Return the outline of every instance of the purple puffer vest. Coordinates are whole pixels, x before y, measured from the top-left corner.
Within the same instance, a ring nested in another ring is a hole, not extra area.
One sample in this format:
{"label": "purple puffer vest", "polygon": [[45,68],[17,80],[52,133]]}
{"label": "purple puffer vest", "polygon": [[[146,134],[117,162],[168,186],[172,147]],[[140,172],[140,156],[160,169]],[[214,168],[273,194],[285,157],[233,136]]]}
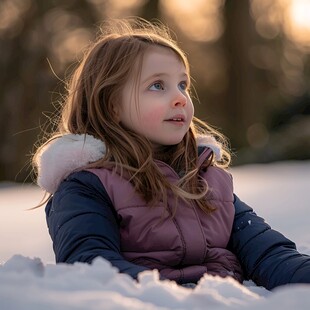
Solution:
{"label": "purple puffer vest", "polygon": [[[120,223],[121,249],[123,256],[130,262],[153,269],[158,269],[162,276],[180,283],[196,282],[206,273],[222,276],[231,276],[242,282],[242,271],[235,255],[226,249],[230,236],[234,218],[233,189],[231,176],[221,168],[211,166],[205,171],[201,171],[201,176],[207,180],[210,190],[209,200],[216,210],[208,215],[197,207],[190,207],[180,200],[174,217],[170,217],[174,208],[174,197],[168,197],[168,212],[161,201],[154,207],[148,206],[141,196],[136,193],[131,183],[110,170],[106,169],[90,169],[90,171],[98,176],[107,192],[117,212]],[[175,182],[180,176],[169,166],[163,162],[157,161],[158,166],[171,182]],[[200,164],[210,156],[212,151],[207,147],[199,158]]]}

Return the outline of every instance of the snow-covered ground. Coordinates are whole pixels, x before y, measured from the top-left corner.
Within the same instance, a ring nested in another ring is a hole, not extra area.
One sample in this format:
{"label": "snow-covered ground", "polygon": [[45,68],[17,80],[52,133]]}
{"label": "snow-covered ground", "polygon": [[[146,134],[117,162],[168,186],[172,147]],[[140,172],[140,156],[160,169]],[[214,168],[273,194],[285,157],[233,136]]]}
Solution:
{"label": "snow-covered ground", "polygon": [[[310,285],[298,285],[280,288],[271,293],[249,281],[241,285],[232,280],[205,276],[194,290],[181,287],[172,282],[158,280],[157,272],[144,272],[137,283],[127,276],[119,274],[104,260],[98,259],[91,265],[82,264],[68,265],[55,265],[51,242],[48,235],[44,215],[44,207],[31,211],[27,210],[40,202],[43,194],[36,186],[0,183],[0,206],[1,210],[0,227],[0,310],[19,309],[31,310],[52,309],[144,309],[248,309],[310,309]],[[310,162],[288,162],[263,165],[251,165],[232,168],[236,194],[247,203],[274,228],[296,242],[299,250],[310,255],[310,229],[309,224],[310,196]]]}

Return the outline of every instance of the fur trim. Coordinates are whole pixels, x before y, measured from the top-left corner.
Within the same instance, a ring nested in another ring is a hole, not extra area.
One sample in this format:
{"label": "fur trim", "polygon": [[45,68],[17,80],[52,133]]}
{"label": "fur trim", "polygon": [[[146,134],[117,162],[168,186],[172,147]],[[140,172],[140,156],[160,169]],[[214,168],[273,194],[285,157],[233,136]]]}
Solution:
{"label": "fur trim", "polygon": [[57,189],[61,181],[65,179],[70,173],[90,163],[98,160],[103,157],[106,151],[104,143],[100,140],[88,135],[68,134],[54,140],[44,147],[39,154],[38,163],[38,177],[37,182],[40,187],[50,193],[54,193]]}
{"label": "fur trim", "polygon": [[202,146],[209,147],[213,151],[216,161],[217,161],[221,160],[222,156],[222,146],[213,136],[209,136],[205,135],[206,136],[199,136],[196,138],[197,144],[198,146]]}
{"label": "fur trim", "polygon": [[[106,151],[105,145],[101,140],[97,139],[90,135],[85,135],[69,134],[53,140],[40,151],[38,158],[38,175],[37,184],[43,189],[52,194],[56,191],[59,185],[69,174],[82,168],[88,164],[96,161],[103,157]],[[222,155],[221,148],[221,144],[216,141],[212,136],[199,136],[197,139],[197,145],[202,146],[209,147],[214,153],[216,160],[220,160]]]}

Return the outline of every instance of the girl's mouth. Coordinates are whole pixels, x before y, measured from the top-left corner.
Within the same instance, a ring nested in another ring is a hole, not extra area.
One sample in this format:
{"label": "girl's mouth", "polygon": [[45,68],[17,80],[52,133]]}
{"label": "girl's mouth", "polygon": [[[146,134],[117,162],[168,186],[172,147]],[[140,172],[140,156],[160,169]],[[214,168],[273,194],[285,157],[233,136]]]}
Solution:
{"label": "girl's mouth", "polygon": [[185,116],[183,115],[176,115],[172,117],[166,120],[166,121],[173,122],[183,122],[184,124],[185,120]]}
{"label": "girl's mouth", "polygon": [[185,121],[181,118],[171,118],[173,119],[169,119],[169,121]]}
{"label": "girl's mouth", "polygon": [[177,117],[173,117],[166,120],[165,121],[170,123],[172,124],[179,125],[179,126],[184,124],[185,122],[185,117],[181,116],[175,116]]}

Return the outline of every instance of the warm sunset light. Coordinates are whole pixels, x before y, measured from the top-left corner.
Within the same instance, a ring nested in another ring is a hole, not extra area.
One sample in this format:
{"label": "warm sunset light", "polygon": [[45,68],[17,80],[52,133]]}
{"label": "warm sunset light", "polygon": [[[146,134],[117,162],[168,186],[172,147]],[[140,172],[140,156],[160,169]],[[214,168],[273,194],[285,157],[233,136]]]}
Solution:
{"label": "warm sunset light", "polygon": [[223,27],[221,17],[221,8],[225,1],[221,0],[208,1],[202,0],[181,1],[177,0],[171,0],[169,1],[161,1],[162,7],[169,17],[173,19],[183,32],[193,41],[216,41],[220,37],[223,32]]}
{"label": "warm sunset light", "polygon": [[291,40],[302,46],[310,48],[310,0],[291,0],[289,4],[286,9],[286,17],[284,27],[285,32]]}
{"label": "warm sunset light", "polygon": [[310,0],[251,0],[251,13],[255,21],[258,33],[265,38],[271,39],[278,35],[282,30],[289,40],[297,45],[301,48],[310,47]]}

